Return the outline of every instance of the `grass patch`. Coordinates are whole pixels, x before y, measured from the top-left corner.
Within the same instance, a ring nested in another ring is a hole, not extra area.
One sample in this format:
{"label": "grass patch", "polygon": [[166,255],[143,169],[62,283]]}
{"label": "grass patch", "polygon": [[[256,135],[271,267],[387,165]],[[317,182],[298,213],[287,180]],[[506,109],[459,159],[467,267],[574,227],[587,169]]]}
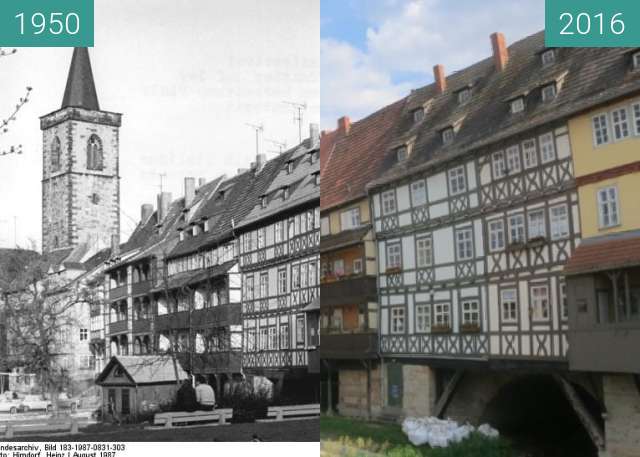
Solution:
{"label": "grass patch", "polygon": [[427,446],[414,447],[409,441],[399,425],[371,423],[358,420],[339,417],[322,417],[320,421],[320,436],[322,444],[322,457],[331,457],[341,455],[352,457],[364,457],[379,454],[395,457],[512,457],[512,452],[508,442],[502,438],[492,439],[476,433],[472,434],[470,438],[462,442],[446,448],[431,448]]}

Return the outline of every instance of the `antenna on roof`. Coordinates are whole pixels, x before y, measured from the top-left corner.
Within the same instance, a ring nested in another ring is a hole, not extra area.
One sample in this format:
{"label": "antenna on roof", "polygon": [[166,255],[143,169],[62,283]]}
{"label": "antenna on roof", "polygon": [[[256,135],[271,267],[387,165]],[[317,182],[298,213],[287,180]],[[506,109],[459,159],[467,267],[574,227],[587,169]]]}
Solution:
{"label": "antenna on roof", "polygon": [[256,156],[261,153],[260,152],[260,136],[263,132],[264,131],[264,127],[262,123],[260,124],[256,124],[246,123],[246,125],[253,129],[254,129],[256,136]]}
{"label": "antenna on roof", "polygon": [[286,140],[285,142],[281,142],[276,140],[269,139],[265,139],[265,141],[272,144],[278,148],[278,151],[268,151],[271,152],[277,152],[281,155],[283,153],[287,146]]}
{"label": "antenna on roof", "polygon": [[304,114],[307,108],[307,103],[303,103],[284,101],[283,103],[293,107],[295,111],[293,119],[294,123],[298,122],[299,130],[299,143],[302,143],[302,129]]}

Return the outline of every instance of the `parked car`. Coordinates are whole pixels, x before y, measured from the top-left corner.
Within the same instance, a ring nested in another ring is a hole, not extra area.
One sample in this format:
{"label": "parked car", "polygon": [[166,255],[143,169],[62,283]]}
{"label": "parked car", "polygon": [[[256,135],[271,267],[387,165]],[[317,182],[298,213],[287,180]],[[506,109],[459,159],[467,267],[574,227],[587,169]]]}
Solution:
{"label": "parked car", "polygon": [[51,402],[40,395],[25,395],[21,400],[20,407],[19,409],[25,412],[33,410],[35,411],[39,410],[48,411],[52,411],[52,406]]}
{"label": "parked car", "polygon": [[65,393],[63,392],[58,395],[58,409],[68,409],[72,411],[70,412],[75,412],[81,405],[81,400],[78,398],[71,398]]}
{"label": "parked car", "polygon": [[21,404],[20,400],[16,399],[9,399],[5,397],[0,397],[0,412],[8,412],[11,414],[17,413],[20,408]]}

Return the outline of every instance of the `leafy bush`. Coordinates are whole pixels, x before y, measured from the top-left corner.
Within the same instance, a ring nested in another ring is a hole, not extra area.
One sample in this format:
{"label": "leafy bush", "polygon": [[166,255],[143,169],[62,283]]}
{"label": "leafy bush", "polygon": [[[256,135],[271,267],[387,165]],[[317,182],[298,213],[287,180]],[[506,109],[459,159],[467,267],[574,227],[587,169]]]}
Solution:
{"label": "leafy bush", "polygon": [[267,408],[272,404],[272,400],[268,392],[260,389],[256,390],[246,383],[233,384],[217,406],[223,408],[233,408],[233,415],[232,422],[236,423],[245,422],[253,422],[257,419],[267,418]]}

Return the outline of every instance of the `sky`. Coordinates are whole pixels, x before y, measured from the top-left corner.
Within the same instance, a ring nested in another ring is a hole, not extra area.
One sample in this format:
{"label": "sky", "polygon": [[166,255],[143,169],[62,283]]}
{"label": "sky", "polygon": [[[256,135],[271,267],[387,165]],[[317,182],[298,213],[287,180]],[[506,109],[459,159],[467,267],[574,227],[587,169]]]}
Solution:
{"label": "sky", "polygon": [[504,32],[508,44],[544,29],[544,0],[321,0],[321,128],[325,130],[335,129],[337,119],[347,114],[353,122],[409,94],[409,90],[433,83],[433,66],[443,64],[448,75],[491,55],[490,35],[494,32]]}
{"label": "sky", "polygon": [[[210,180],[222,174],[233,176],[238,168],[247,168],[255,157],[255,133],[247,124],[264,124],[264,138],[293,146],[298,143],[298,128],[292,107],[283,102],[306,103],[302,138],[308,137],[309,123],[320,123],[320,0],[236,0],[229,2],[201,0],[95,0],[95,47],[90,50],[94,76],[101,109],[124,114],[120,134],[121,214],[121,239],[126,239],[139,220],[141,203],[156,203],[156,195],[160,190],[160,174],[166,174],[163,187],[177,198],[183,194],[184,176],[204,177]],[[0,247],[30,247],[33,239],[39,249],[41,242],[42,137],[38,118],[60,108],[72,53],[71,48],[19,48],[16,55],[0,58],[0,118],[6,118],[28,85],[33,87],[31,100],[19,113],[9,132],[0,136],[0,151],[22,143],[24,154],[0,156]],[[265,141],[264,146],[270,157],[277,155],[278,146]]]}

